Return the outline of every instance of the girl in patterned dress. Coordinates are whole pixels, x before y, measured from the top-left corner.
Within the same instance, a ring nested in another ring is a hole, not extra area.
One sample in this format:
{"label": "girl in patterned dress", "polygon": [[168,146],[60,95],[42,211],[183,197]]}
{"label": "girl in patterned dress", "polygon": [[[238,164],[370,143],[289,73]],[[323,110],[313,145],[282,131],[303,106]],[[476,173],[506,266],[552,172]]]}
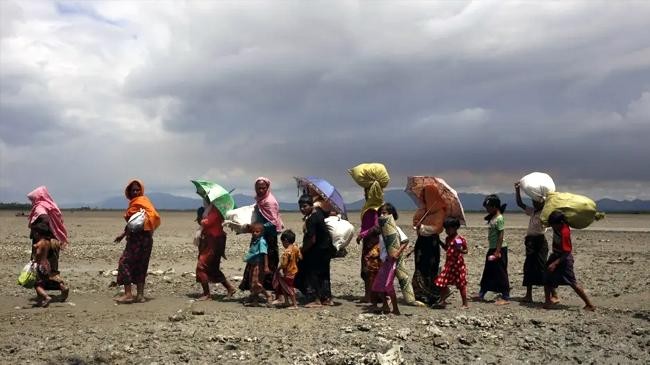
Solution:
{"label": "girl in patterned dress", "polygon": [[449,297],[450,293],[449,285],[456,285],[460,292],[462,301],[463,308],[468,308],[467,293],[467,271],[463,256],[468,253],[467,243],[464,237],[458,235],[457,231],[460,227],[460,223],[458,219],[452,217],[445,219],[443,226],[447,235],[446,239],[442,246],[446,251],[446,259],[444,267],[441,273],[435,279],[435,285],[441,288],[441,298],[439,304],[444,307],[447,304],[445,300]]}

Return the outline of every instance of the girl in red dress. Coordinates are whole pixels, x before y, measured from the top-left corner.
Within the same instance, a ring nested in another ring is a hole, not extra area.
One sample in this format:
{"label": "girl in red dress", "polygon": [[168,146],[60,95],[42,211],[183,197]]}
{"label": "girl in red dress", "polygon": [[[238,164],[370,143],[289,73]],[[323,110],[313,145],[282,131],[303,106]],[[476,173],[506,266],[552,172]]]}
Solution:
{"label": "girl in red dress", "polygon": [[441,288],[441,298],[438,304],[443,307],[447,305],[446,300],[450,294],[449,285],[455,285],[459,290],[461,295],[463,308],[468,308],[467,293],[466,289],[467,283],[467,271],[463,256],[468,253],[467,243],[464,237],[458,235],[457,231],[460,227],[460,223],[458,219],[454,218],[446,218],[443,225],[447,235],[446,239],[442,246],[446,251],[446,260],[442,272],[438,275],[434,281],[435,285]]}

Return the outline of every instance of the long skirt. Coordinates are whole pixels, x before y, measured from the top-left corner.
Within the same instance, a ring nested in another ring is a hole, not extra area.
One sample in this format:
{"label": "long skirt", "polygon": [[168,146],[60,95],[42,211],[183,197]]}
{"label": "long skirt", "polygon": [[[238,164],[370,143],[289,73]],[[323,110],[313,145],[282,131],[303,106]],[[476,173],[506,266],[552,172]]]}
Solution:
{"label": "long skirt", "polygon": [[125,248],[119,262],[117,280],[117,285],[140,284],[145,282],[146,277],[153,244],[152,232],[148,231],[142,231],[128,234]]}
{"label": "long skirt", "polygon": [[548,243],[544,235],[529,235],[525,237],[525,242],[526,256],[523,269],[523,286],[544,285],[544,277],[546,269],[546,264],[548,253]]}
{"label": "long skirt", "polygon": [[372,290],[378,293],[382,293],[386,295],[395,295],[394,284],[395,273],[397,264],[396,260],[390,257],[383,262],[379,271],[376,276],[374,281],[372,285]]}
{"label": "long skirt", "polygon": [[[576,280],[574,272],[574,257],[570,252],[559,265],[558,264],[553,272],[546,271],[545,278],[545,284],[551,287],[555,288],[561,285],[576,286]],[[556,253],[553,253],[549,256],[548,263],[549,264],[558,259],[560,255]]]}
{"label": "long skirt", "polygon": [[224,257],[226,240],[226,235],[217,236],[203,235],[200,240],[198,248],[199,248],[199,252],[196,269],[196,281],[200,283],[222,283],[226,281],[226,278],[224,274],[220,269],[221,258]]}
{"label": "long skirt", "polygon": [[484,294],[490,291],[493,292],[501,293],[505,300],[509,297],[509,292],[510,288],[507,268],[508,260],[508,252],[507,247],[501,247],[501,258],[491,261],[487,258],[495,253],[496,249],[489,249],[486,254],[485,264],[480,284],[480,293]]}
{"label": "long skirt", "polygon": [[331,287],[330,270],[331,256],[328,250],[321,250],[313,248],[310,252],[306,252],[299,264],[299,270],[295,281],[297,286],[306,297],[307,302],[312,302],[316,300],[326,301],[332,299]]}
{"label": "long skirt", "polygon": [[440,296],[440,289],[436,287],[434,281],[438,274],[440,262],[440,242],[438,234],[431,236],[418,236],[416,241],[414,250],[415,262],[415,271],[413,276],[412,285],[416,300],[430,304],[436,303]]}
{"label": "long skirt", "polygon": [[[273,274],[277,269],[279,262],[279,254],[277,234],[263,234],[268,246],[268,250],[267,257],[269,269],[271,273],[264,275],[263,281],[263,285],[266,290],[273,290]],[[244,272],[242,281],[239,286],[239,289],[243,291],[250,290],[250,277],[252,268],[251,264],[247,263]]]}

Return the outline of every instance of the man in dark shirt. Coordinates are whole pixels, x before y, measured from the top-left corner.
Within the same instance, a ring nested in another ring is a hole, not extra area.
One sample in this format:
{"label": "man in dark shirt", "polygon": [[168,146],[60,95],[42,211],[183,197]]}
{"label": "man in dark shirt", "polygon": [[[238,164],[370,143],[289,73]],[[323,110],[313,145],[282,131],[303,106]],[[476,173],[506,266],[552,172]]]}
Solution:
{"label": "man in dark shirt", "polygon": [[328,230],[325,221],[325,215],[319,208],[315,208],[311,197],[305,194],[300,197],[298,202],[300,210],[304,216],[303,241],[301,249],[303,257],[302,263],[299,274],[302,278],[306,296],[308,302],[304,307],[318,307],[322,305],[332,305],[332,299],[330,277],[330,262],[335,250]]}

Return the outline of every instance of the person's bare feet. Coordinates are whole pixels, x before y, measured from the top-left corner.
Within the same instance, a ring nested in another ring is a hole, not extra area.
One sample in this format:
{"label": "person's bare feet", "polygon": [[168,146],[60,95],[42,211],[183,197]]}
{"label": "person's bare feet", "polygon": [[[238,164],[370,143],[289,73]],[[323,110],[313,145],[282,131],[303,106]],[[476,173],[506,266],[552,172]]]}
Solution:
{"label": "person's bare feet", "polygon": [[543,309],[550,309],[554,308],[555,304],[552,302],[545,302],[542,306]]}
{"label": "person's bare feet", "polygon": [[126,295],[122,295],[122,296],[115,298],[114,299],[115,302],[119,304],[130,304],[134,302],[135,298],[132,296]]}
{"label": "person's bare feet", "polygon": [[322,307],[322,305],[319,301],[316,301],[312,302],[305,304],[304,308],[318,308]]}
{"label": "person's bare feet", "polygon": [[62,287],[61,291],[60,300],[61,302],[65,302],[67,299],[69,295],[69,288],[65,287]]}
{"label": "person's bare feet", "polygon": [[276,306],[280,305],[285,304],[285,301],[276,299],[269,303],[272,305]]}
{"label": "person's bare feet", "polygon": [[49,296],[45,296],[42,301],[41,300],[40,306],[44,308],[48,307],[50,302],[51,302],[52,298]]}
{"label": "person's bare feet", "polygon": [[510,302],[501,298],[500,298],[495,301],[495,304],[500,306],[502,305],[506,305],[510,304]]}
{"label": "person's bare feet", "polygon": [[296,305],[291,305],[293,306],[288,306],[287,309],[292,310],[294,310],[300,308]]}
{"label": "person's bare feet", "polygon": [[586,305],[586,306],[582,308],[587,311],[592,311],[592,312],[596,310],[596,307],[593,305]]}
{"label": "person's bare feet", "polygon": [[198,298],[197,297],[197,301],[205,301],[210,299],[211,298],[210,294],[204,294]]}
{"label": "person's bare feet", "polygon": [[394,310],[390,312],[390,314],[398,316],[402,314],[401,313],[399,310]]}
{"label": "person's bare feet", "polygon": [[237,289],[233,288],[229,290],[228,291],[226,297],[228,298],[232,298],[237,291]]}
{"label": "person's bare feet", "polygon": [[334,303],[332,299],[327,299],[329,300],[322,301],[322,305],[325,306],[334,306]]}
{"label": "person's bare feet", "polygon": [[461,309],[469,309],[469,305],[467,304],[465,304],[461,306]]}
{"label": "person's bare feet", "polygon": [[552,297],[551,296],[550,301],[552,304],[556,304],[560,303],[560,301],[559,297],[555,296],[557,297]]}

